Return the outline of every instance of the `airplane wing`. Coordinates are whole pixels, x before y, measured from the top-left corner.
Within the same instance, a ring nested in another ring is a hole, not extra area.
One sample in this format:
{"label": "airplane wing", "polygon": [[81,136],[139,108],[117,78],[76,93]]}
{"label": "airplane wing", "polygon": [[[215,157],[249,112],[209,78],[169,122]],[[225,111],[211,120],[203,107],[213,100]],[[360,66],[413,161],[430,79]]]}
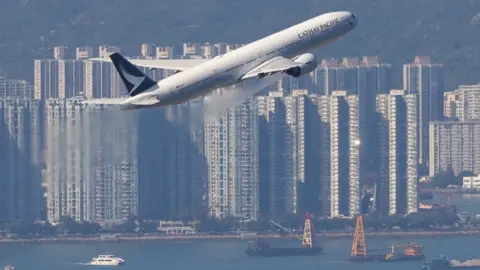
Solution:
{"label": "airplane wing", "polygon": [[271,59],[249,71],[245,75],[240,78],[243,80],[254,78],[260,78],[277,73],[280,73],[286,71],[291,68],[298,67],[300,64],[293,61],[289,59],[280,56]]}
{"label": "airplane wing", "polygon": [[[110,98],[92,99],[88,99],[83,101],[82,103],[84,104],[88,104],[109,105],[119,105],[129,98],[130,97],[124,97],[120,98]],[[137,101],[133,103],[129,103],[129,105],[133,105],[144,106],[153,105],[159,102],[158,100],[154,98],[149,98],[151,99],[146,99]]]}
{"label": "airplane wing", "polygon": [[[201,64],[207,61],[209,59],[168,59],[164,60],[160,59],[159,60],[137,59],[128,59],[128,61],[137,66],[141,67],[145,67],[153,69],[165,69],[182,71],[196,66]],[[91,58],[87,60],[96,61],[111,62],[111,58]]]}

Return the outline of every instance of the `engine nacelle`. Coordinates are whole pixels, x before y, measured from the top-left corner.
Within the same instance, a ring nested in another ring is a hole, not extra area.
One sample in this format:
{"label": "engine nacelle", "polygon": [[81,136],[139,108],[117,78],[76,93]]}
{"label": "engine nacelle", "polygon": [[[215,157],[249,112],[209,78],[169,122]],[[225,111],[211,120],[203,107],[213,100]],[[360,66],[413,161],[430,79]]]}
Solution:
{"label": "engine nacelle", "polygon": [[311,72],[315,70],[317,68],[318,64],[316,58],[313,54],[309,53],[306,53],[299,56],[295,59],[293,61],[300,64],[298,67],[295,67],[290,69],[286,71],[287,74],[292,76],[294,77],[298,77]]}

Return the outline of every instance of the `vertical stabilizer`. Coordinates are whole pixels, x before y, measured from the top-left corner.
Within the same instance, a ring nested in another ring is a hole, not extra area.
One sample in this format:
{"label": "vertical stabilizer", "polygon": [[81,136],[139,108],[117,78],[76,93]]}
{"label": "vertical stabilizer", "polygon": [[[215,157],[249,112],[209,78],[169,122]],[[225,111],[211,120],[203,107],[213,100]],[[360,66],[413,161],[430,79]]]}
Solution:
{"label": "vertical stabilizer", "polygon": [[110,57],[122,81],[126,87],[130,96],[134,96],[139,94],[149,89],[157,84],[157,83],[145,74],[134,65],[126,59],[119,53],[112,53]]}

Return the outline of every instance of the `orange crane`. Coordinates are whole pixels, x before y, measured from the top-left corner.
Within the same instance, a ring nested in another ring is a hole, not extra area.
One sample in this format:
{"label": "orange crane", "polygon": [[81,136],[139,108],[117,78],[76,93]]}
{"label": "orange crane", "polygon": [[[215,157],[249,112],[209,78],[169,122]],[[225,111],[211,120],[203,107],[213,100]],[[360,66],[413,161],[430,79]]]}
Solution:
{"label": "orange crane", "polygon": [[307,211],[304,225],[303,242],[303,247],[310,248],[314,247],[313,246],[313,243],[314,229],[312,225],[310,214]]}
{"label": "orange crane", "polygon": [[366,259],[367,257],[367,252],[364,233],[363,222],[363,218],[361,215],[357,217],[354,235],[354,239],[353,239],[351,255],[353,257],[362,257]]}

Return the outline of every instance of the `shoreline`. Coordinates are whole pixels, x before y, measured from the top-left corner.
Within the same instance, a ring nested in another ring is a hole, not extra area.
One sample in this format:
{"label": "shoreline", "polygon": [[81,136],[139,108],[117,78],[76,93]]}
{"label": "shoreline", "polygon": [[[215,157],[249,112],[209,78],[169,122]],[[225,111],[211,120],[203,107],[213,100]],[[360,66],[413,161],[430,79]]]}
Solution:
{"label": "shoreline", "polygon": [[427,192],[443,194],[480,194],[480,190],[475,189],[471,189],[451,188],[422,188],[421,187],[420,192]]}
{"label": "shoreline", "polygon": [[[250,235],[246,236],[238,235],[178,235],[171,236],[159,235],[150,235],[148,236],[121,236],[109,238],[102,238],[98,236],[94,237],[55,237],[31,239],[22,239],[0,238],[0,244],[14,244],[37,243],[41,244],[56,243],[85,243],[114,242],[118,243],[123,242],[157,242],[191,240],[189,241],[210,240],[238,240],[269,239],[283,239],[296,238],[293,236],[266,235]],[[411,237],[418,236],[422,237],[455,236],[471,236],[480,235],[480,229],[476,230],[454,231],[430,231],[408,232],[365,232],[365,236],[372,237]],[[353,237],[353,232],[336,232],[334,233],[318,233],[317,237],[335,238],[348,237]]]}

